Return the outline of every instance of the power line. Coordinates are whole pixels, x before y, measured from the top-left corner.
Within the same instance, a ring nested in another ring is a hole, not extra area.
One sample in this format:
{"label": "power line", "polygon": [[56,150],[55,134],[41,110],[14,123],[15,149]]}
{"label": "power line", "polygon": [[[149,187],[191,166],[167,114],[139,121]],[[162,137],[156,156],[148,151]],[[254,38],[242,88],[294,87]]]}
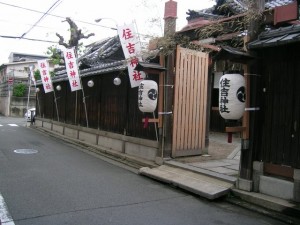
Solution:
{"label": "power line", "polygon": [[50,10],[52,10],[55,5],[58,6],[57,4],[59,1],[59,5],[60,4],[62,0],[57,0],[42,16],[36,23],[32,26],[31,27],[28,31],[22,34],[20,38],[22,38],[30,32],[42,19],[46,17],[48,12],[50,12]]}
{"label": "power line", "polygon": [[[0,2],[0,4],[1,4],[12,7],[33,12],[43,14],[46,14],[43,12],[36,10],[23,7],[6,3],[2,2]],[[74,19],[75,22],[79,22],[81,23],[90,25],[100,27],[114,30],[116,29],[115,27],[111,27],[95,23],[88,22],[80,20],[78,20]],[[56,17],[61,19],[65,19],[66,17],[61,16],[52,14],[50,13],[45,13],[49,16]],[[138,33],[139,35],[147,37],[151,35],[147,35],[139,33]]]}
{"label": "power line", "polygon": [[[22,39],[27,40],[34,41],[45,42],[52,43],[56,43],[56,44],[59,42],[55,41],[57,42],[53,41],[45,40],[30,38],[24,38],[24,36]],[[0,38],[15,39],[20,39],[22,38],[17,36],[16,36],[0,35]]]}
{"label": "power line", "polygon": [[[46,13],[36,10],[15,5],[6,3],[0,1],[0,4],[24,10],[29,11],[36,13],[43,14],[43,15],[40,20],[33,24],[31,28],[21,36],[17,37],[18,36],[0,35],[0,38],[20,39],[22,39],[26,40],[44,42],[53,43],[57,43],[59,42],[45,40],[30,38],[24,38],[25,35],[34,27],[36,27],[38,22],[45,16],[50,16],[62,19],[65,19],[66,17],[61,16],[49,13],[49,9]],[[104,28],[111,29],[115,30],[116,28],[103,25],[94,23],[92,23],[80,20],[74,20],[74,21],[90,25]],[[149,37],[149,35],[145,35],[140,33],[137,33],[142,36]],[[55,2],[54,6],[56,4]]]}
{"label": "power line", "polygon": [[[1,4],[12,7],[17,8],[24,10],[25,10],[41,14],[45,14],[46,13],[37,10],[27,8],[19,6],[6,3],[2,2],[0,2],[0,4]],[[78,20],[73,20],[75,21],[86,24],[100,27],[111,29],[115,29],[116,28],[106,26],[99,24],[89,22]],[[66,17],[61,16],[48,13],[47,12],[46,15],[59,18],[61,19],[65,19]]]}

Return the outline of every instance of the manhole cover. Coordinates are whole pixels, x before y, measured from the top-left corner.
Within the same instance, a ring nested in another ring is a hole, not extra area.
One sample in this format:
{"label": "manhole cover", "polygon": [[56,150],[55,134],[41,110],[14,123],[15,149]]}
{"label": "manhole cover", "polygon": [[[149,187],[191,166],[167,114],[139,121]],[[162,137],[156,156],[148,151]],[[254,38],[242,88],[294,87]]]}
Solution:
{"label": "manhole cover", "polygon": [[15,153],[22,154],[33,154],[38,153],[38,151],[33,149],[18,149],[14,150]]}

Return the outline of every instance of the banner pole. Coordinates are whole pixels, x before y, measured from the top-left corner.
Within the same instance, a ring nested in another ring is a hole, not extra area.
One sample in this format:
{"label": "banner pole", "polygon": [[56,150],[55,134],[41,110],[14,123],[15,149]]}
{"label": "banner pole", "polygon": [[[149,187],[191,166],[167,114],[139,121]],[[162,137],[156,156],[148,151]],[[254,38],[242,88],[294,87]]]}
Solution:
{"label": "banner pole", "polygon": [[[88,118],[86,103],[85,98],[84,86],[83,85],[81,75],[80,70],[78,67],[78,71],[79,79],[81,84],[81,88],[83,97],[84,111],[85,109],[86,124],[87,128],[89,127]],[[78,64],[78,57],[77,48],[75,48],[76,60],[77,66]]]}
{"label": "banner pole", "polygon": [[59,123],[59,115],[58,110],[57,99],[56,94],[54,88],[53,90],[54,96],[54,100],[56,108],[57,118]]}
{"label": "banner pole", "polygon": [[28,92],[27,101],[26,114],[27,114],[26,121],[26,128],[28,125],[27,120],[28,114],[29,100],[30,96],[31,82],[31,75],[29,72],[29,83]]}
{"label": "banner pole", "polygon": [[81,87],[83,97],[84,111],[85,109],[86,124],[87,128],[89,127],[88,118],[86,103],[85,99],[85,95],[84,91],[81,77],[79,68],[78,71],[81,85],[82,89]]}

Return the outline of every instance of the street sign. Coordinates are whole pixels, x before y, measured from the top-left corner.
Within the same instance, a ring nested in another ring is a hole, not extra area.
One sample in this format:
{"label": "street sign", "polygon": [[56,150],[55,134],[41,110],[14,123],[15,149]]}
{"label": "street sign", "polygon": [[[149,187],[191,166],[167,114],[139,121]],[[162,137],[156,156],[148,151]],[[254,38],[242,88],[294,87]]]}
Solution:
{"label": "street sign", "polygon": [[14,81],[12,77],[11,76],[8,80],[8,85],[13,85],[13,81]]}

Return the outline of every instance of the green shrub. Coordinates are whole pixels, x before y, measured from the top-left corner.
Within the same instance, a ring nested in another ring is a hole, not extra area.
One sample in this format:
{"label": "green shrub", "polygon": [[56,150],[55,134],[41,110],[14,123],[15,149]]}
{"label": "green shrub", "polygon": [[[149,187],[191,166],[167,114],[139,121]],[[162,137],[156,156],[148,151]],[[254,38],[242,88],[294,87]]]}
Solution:
{"label": "green shrub", "polygon": [[26,90],[27,86],[25,84],[21,83],[17,84],[16,83],[13,87],[13,96],[20,97],[24,97]]}
{"label": "green shrub", "polygon": [[41,77],[40,70],[35,70],[34,73],[34,77],[36,81],[39,80],[41,80]]}

